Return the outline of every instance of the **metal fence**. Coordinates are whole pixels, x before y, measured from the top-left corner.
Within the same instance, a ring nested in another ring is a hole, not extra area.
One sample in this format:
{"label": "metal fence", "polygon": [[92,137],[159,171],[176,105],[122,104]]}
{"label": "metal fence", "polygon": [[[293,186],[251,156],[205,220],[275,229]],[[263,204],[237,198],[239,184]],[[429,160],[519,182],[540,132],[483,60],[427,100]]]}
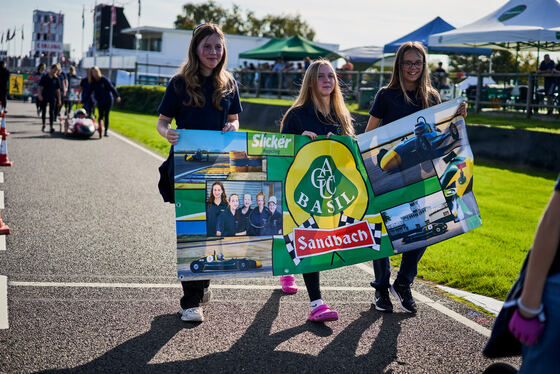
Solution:
{"label": "metal fence", "polygon": [[[460,91],[457,84],[451,83],[440,88],[440,94],[444,100],[462,95],[466,97],[469,107],[477,113],[484,111],[495,111],[524,113],[528,117],[541,112],[552,114],[560,110],[560,73],[553,74],[549,73],[532,72],[530,73],[472,73],[464,75],[476,78],[476,83]],[[255,97],[294,98],[298,94],[305,72],[301,70],[282,71],[240,70],[234,70],[233,73],[238,83],[240,93]],[[357,103],[360,109],[368,109],[379,88],[388,84],[393,72],[337,71],[341,88],[347,101]],[[171,77],[177,70],[178,66],[141,63],[135,63],[135,84],[149,84],[166,85]],[[555,81],[548,95],[544,91],[544,78]],[[489,85],[483,83],[485,77],[490,77],[497,83]],[[438,77],[433,76],[432,81],[438,82]]]}

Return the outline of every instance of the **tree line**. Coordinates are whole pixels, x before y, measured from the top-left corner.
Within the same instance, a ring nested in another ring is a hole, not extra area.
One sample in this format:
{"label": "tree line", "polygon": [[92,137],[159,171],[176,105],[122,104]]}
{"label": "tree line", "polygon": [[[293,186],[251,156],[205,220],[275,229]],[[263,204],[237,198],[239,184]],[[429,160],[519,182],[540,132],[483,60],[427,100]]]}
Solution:
{"label": "tree line", "polygon": [[241,9],[239,6],[234,4],[231,9],[225,8],[219,5],[215,1],[211,0],[207,2],[198,4],[190,3],[184,4],[182,14],[178,14],[174,23],[176,29],[184,29],[191,30],[200,24],[210,22],[217,24],[224,33],[274,38],[285,38],[298,34],[312,41],[315,36],[315,32],[311,26],[298,14],[294,15],[275,15],[269,14],[261,18],[257,17],[253,11]]}

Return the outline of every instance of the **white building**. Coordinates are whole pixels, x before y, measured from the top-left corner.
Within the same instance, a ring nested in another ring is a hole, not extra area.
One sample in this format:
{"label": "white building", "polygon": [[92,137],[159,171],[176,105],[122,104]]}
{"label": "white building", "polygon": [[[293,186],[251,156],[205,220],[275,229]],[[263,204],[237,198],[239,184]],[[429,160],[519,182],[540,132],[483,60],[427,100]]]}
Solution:
{"label": "white building", "polygon": [[61,55],[63,51],[64,14],[49,11],[33,10],[33,23],[32,48],[31,52],[33,57],[40,57],[41,55],[56,56]]}
{"label": "white building", "polygon": [[[171,76],[176,72],[177,68],[185,60],[188,46],[192,37],[192,30],[186,30],[146,26],[125,29],[121,32],[140,36],[139,50],[113,48],[113,53],[111,64],[112,69],[135,71],[135,63],[151,65],[147,66],[140,65],[138,69],[140,73],[146,73]],[[268,42],[271,38],[226,34],[226,43],[228,55],[227,70],[239,68],[244,60],[240,60],[238,56],[245,51],[256,48]],[[103,69],[109,69],[109,51],[97,51],[96,56],[85,57],[82,62],[82,67],[87,68],[96,65]],[[314,43],[331,50],[338,50],[338,44]],[[163,65],[158,67],[152,65]]]}

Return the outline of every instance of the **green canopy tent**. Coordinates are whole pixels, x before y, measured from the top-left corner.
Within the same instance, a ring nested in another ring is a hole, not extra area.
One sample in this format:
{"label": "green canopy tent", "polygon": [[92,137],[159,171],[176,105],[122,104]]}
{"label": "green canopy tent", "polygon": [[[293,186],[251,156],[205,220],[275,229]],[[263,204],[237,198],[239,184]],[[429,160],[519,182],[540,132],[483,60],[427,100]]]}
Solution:
{"label": "green canopy tent", "polygon": [[266,60],[273,60],[280,59],[288,61],[297,60],[302,60],[308,57],[315,59],[320,57],[324,57],[333,60],[342,57],[335,52],[329,50],[316,45],[302,37],[296,34],[295,36],[285,39],[276,38],[271,40],[263,45],[257,48],[240,53],[239,58],[247,59]]}

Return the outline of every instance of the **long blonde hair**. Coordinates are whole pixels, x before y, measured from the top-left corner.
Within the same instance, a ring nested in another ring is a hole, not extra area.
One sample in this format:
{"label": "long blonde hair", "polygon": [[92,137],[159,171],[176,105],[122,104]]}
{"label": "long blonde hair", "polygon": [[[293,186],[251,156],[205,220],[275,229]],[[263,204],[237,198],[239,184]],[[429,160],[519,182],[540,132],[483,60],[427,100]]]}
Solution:
{"label": "long blonde hair", "polygon": [[[318,118],[319,110],[330,124],[334,124],[338,121],[332,117],[330,112],[334,112],[341,127],[341,135],[354,136],[355,132],[352,122],[352,118],[344,102],[336,73],[328,60],[321,58],[314,61],[306,70],[298,96],[294,103],[286,113],[283,118],[281,127],[284,127],[284,122],[289,112],[295,108],[301,107],[311,102],[313,103],[315,113]],[[325,108],[319,97],[318,88],[318,80],[319,68],[324,65],[328,65],[334,75],[334,87],[330,95],[330,108]]]}
{"label": "long blonde hair", "polygon": [[[97,66],[92,66],[88,71],[87,77],[89,82],[89,83],[93,83],[95,81],[100,80],[102,76],[103,76],[99,67]],[[97,73],[99,78],[97,79],[95,79],[92,72],[94,69]]]}
{"label": "long blonde hair", "polygon": [[412,100],[406,92],[403,70],[404,56],[405,53],[411,50],[419,54],[422,58],[423,64],[421,76],[417,81],[416,98],[420,99],[423,109],[427,108],[433,105],[441,102],[441,101],[438,91],[432,87],[428,69],[426,52],[423,45],[418,42],[406,42],[400,46],[396,54],[392,78],[387,88],[394,89],[400,89],[403,94],[405,99],[408,103],[412,103]]}
{"label": "long blonde hair", "polygon": [[185,82],[186,92],[188,96],[188,101],[184,104],[187,106],[199,107],[204,107],[205,103],[205,97],[203,93],[200,71],[200,61],[197,52],[197,47],[205,38],[214,34],[218,35],[223,45],[223,54],[221,60],[213,70],[211,75],[214,89],[212,96],[212,104],[217,110],[222,110],[221,99],[234,90],[234,79],[232,75],[224,69],[227,64],[227,53],[224,34],[218,26],[214,24],[208,23],[197,26],[193,31],[193,35],[188,50],[187,58],[180,67],[177,73]]}

